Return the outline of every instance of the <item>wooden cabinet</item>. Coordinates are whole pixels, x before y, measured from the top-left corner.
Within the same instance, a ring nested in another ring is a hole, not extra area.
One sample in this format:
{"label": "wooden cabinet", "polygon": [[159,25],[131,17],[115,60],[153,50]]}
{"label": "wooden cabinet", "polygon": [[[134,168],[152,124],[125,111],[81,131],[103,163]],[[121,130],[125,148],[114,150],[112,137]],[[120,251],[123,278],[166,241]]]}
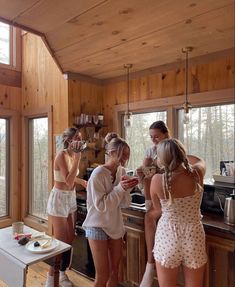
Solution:
{"label": "wooden cabinet", "polygon": [[126,229],[126,234],[124,244],[123,254],[122,269],[122,281],[124,284],[124,286],[138,286],[141,280],[144,273],[146,261],[146,249],[145,245],[144,224],[144,212],[136,211],[132,210],[128,210],[124,209],[123,212],[123,216],[124,222]]}
{"label": "wooden cabinet", "polygon": [[205,281],[204,286],[207,287],[230,287],[235,286],[235,238],[223,238],[220,236],[207,234],[206,237],[207,248],[208,260],[205,277]]}
{"label": "wooden cabinet", "polygon": [[[231,287],[235,286],[235,235],[231,232],[223,232],[222,229],[215,228],[211,226],[205,226],[206,236],[206,244],[208,259],[204,280],[204,287]],[[145,242],[144,227],[144,217],[145,213],[141,211],[129,209],[123,209],[123,216],[124,222],[126,229],[126,236],[123,253],[122,270],[122,286],[129,287],[138,287],[145,270],[145,266],[147,258]],[[177,287],[184,287],[183,271],[182,268],[180,268],[177,281]],[[156,277],[153,284],[151,287],[159,287],[158,282]]]}

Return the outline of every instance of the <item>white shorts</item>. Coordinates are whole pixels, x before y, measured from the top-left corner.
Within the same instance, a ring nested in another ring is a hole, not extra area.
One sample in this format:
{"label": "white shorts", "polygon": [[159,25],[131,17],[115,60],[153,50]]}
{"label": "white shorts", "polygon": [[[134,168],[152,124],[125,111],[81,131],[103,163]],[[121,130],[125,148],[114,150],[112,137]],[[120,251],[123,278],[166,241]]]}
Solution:
{"label": "white shorts", "polygon": [[53,187],[53,188],[50,193],[47,205],[47,211],[48,215],[56,216],[61,217],[66,217],[66,219],[69,215],[77,210],[76,193],[75,189],[66,191]]}

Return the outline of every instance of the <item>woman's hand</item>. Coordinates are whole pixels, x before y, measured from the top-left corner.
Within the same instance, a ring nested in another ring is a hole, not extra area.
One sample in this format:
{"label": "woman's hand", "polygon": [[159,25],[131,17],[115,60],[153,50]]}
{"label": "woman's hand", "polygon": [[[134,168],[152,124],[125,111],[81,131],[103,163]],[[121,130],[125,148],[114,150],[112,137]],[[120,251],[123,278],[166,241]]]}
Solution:
{"label": "woman's hand", "polygon": [[138,183],[138,178],[136,177],[130,177],[126,175],[124,175],[121,180],[120,183],[123,189],[126,190],[134,188]]}
{"label": "woman's hand", "polygon": [[78,177],[76,177],[75,180],[76,184],[78,184],[84,187],[85,188],[87,188],[87,181]]}
{"label": "woman's hand", "polygon": [[72,141],[70,145],[71,148],[73,152],[78,153],[82,151],[87,147],[87,143],[84,141],[79,141],[75,140],[77,141]]}

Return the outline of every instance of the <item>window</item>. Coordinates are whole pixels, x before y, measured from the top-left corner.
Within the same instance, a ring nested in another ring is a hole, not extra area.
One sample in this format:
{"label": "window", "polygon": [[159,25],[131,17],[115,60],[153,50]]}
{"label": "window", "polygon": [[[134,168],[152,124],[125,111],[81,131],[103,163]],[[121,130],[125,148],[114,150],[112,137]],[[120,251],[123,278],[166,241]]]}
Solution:
{"label": "window", "polygon": [[12,64],[11,63],[11,50],[10,52],[11,46],[11,27],[7,24],[0,22],[0,63],[8,65]]}
{"label": "window", "polygon": [[151,124],[155,121],[160,120],[166,122],[167,118],[167,112],[165,111],[160,111],[158,112],[151,112],[135,114],[132,115],[133,119],[133,122],[132,127],[125,129],[125,138],[131,149],[131,153],[128,165],[128,169],[132,169],[133,170],[137,168],[142,162],[144,157],[145,151],[148,147],[152,145],[151,140],[149,136],[149,128]]}
{"label": "window", "polygon": [[203,158],[206,162],[207,171],[205,179],[211,180],[213,174],[219,174],[220,161],[229,160],[234,160],[234,104],[227,104],[225,105],[219,105],[207,107],[193,108],[190,112],[190,121],[187,126],[183,125],[183,110],[178,110],[178,127],[179,139],[187,146],[188,153],[197,155]]}
{"label": "window", "polygon": [[46,208],[48,196],[48,148],[49,144],[48,139],[48,117],[41,117],[39,118],[33,118],[29,120],[29,183],[29,214],[43,219],[47,219]]}
{"label": "window", "polygon": [[8,150],[9,142],[9,124],[7,119],[1,118],[0,119],[0,217],[3,217],[8,215],[9,211],[9,206],[8,202],[9,198],[8,199],[9,191],[8,173],[9,161],[9,148]]}

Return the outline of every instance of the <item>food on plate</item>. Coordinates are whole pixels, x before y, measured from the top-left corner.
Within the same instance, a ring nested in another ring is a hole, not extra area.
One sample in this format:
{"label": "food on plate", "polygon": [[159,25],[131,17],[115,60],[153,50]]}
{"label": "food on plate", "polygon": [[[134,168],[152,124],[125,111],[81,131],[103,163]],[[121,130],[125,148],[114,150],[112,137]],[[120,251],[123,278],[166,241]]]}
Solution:
{"label": "food on plate", "polygon": [[49,239],[42,243],[41,246],[43,248],[47,248],[51,246],[52,242],[52,238],[49,238]]}
{"label": "food on plate", "polygon": [[41,244],[37,241],[34,242],[34,247],[39,247],[40,245]]}

